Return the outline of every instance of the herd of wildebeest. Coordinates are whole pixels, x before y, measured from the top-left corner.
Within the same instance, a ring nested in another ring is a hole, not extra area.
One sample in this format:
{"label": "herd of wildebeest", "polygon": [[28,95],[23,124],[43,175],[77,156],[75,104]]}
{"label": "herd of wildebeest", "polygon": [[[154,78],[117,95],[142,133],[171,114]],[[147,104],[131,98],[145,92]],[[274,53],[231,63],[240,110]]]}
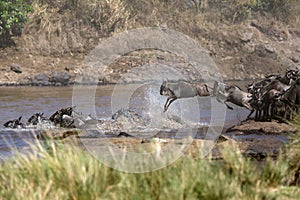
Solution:
{"label": "herd of wildebeest", "polygon": [[273,119],[277,119],[283,121],[292,119],[298,111],[297,106],[300,105],[300,71],[293,69],[287,69],[284,75],[276,74],[269,74],[265,75],[265,78],[259,81],[254,81],[248,86],[247,91],[244,91],[239,87],[235,85],[228,85],[221,82],[215,81],[213,89],[204,83],[190,83],[186,81],[172,82],[168,81],[164,81],[160,88],[160,94],[163,95],[168,96],[167,100],[164,106],[164,112],[166,112],[171,103],[180,98],[186,98],[195,96],[208,97],[206,96],[216,97],[217,101],[226,105],[228,109],[234,109],[226,103],[229,102],[241,107],[247,108],[250,112],[247,118],[250,118],[255,111],[255,115],[254,119],[258,121],[269,121]]}
{"label": "herd of wildebeest", "polygon": [[73,115],[74,111],[74,107],[66,107],[68,108],[63,108],[57,111],[48,118],[44,116],[44,113],[36,113],[30,117],[26,123],[21,122],[22,116],[16,119],[11,120],[7,121],[4,125],[4,127],[11,128],[23,128],[35,126],[39,124],[47,124],[51,126],[61,127],[66,128],[75,128],[75,123]]}
{"label": "herd of wildebeest", "polygon": [[[184,80],[174,81],[164,81],[160,88],[160,95],[168,96],[167,100],[164,106],[164,112],[167,111],[171,103],[180,98],[188,98],[197,96],[204,97],[215,97],[217,101],[226,105],[228,109],[234,109],[227,103],[229,102],[241,107],[247,108],[250,112],[247,118],[250,118],[255,111],[254,119],[258,121],[271,121],[273,118],[281,121],[290,120],[297,114],[298,110],[297,106],[300,105],[300,71],[293,69],[287,69],[284,75],[276,74],[269,74],[265,75],[265,78],[259,81],[254,81],[248,86],[247,91],[244,91],[239,87],[235,85],[229,85],[221,82],[215,81],[213,87],[209,87],[206,83],[192,83]],[[79,114],[75,112],[74,107],[61,108],[48,118],[44,117],[44,113],[37,113],[28,119],[28,123],[22,123],[21,121],[22,117],[6,122],[3,126],[10,128],[21,128],[42,123],[46,123],[51,124],[57,127],[70,128],[75,128],[79,124],[83,124],[89,120],[97,120],[90,117],[83,120]]]}

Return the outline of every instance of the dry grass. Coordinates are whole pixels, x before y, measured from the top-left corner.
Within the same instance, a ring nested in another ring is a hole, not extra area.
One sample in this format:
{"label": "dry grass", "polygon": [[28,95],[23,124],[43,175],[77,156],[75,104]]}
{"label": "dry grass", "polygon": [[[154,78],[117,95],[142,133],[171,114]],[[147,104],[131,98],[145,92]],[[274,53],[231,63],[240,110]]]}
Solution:
{"label": "dry grass", "polygon": [[106,0],[102,1],[96,0],[87,0],[67,1],[64,3],[58,1],[54,1],[54,6],[52,3],[39,0],[35,0],[33,4],[33,8],[34,12],[30,16],[30,24],[25,28],[29,29],[36,28],[39,32],[44,31],[48,32],[49,37],[54,33],[58,35],[64,28],[65,22],[73,22],[77,20],[81,20],[85,23],[91,25],[96,29],[101,31],[104,34],[108,34],[117,30],[127,28],[127,24],[131,16],[125,2],[121,0]]}
{"label": "dry grass", "polygon": [[210,0],[204,5],[199,4],[200,1],[192,0],[188,1],[176,0],[172,1],[166,0],[65,0],[67,1],[57,0],[53,1],[47,0],[34,0],[33,5],[33,12],[30,16],[30,22],[24,27],[23,38],[27,42],[24,46],[34,49],[44,49],[47,54],[56,53],[62,54],[66,52],[86,52],[93,48],[98,42],[100,38],[111,36],[112,34],[126,30],[141,27],[151,27],[166,26],[170,28],[184,33],[200,41],[204,38],[209,41],[209,37],[215,33],[222,26],[232,27],[234,22],[238,24],[252,18],[268,18],[268,20],[287,19],[288,23],[296,26],[299,21],[299,16],[300,6],[299,1],[293,0],[288,4],[291,9],[287,12],[280,12],[279,8],[268,12],[263,9],[253,9],[258,7],[254,2],[261,2],[256,0],[238,1],[237,2],[220,0]]}

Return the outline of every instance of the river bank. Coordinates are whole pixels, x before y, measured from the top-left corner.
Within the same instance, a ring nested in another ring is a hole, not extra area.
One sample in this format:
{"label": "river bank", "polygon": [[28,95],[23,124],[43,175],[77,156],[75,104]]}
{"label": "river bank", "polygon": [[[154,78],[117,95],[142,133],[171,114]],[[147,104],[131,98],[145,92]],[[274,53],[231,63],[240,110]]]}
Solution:
{"label": "river bank", "polygon": [[[32,1],[33,12],[28,14],[29,19],[19,35],[13,35],[9,41],[2,40],[0,51],[0,86],[28,86],[71,85],[77,76],[86,70],[85,65],[91,51],[96,48],[99,43],[119,34],[132,30],[148,27],[153,27],[164,30],[169,29],[183,34],[192,39],[203,47],[216,64],[223,80],[247,80],[263,78],[266,73],[283,73],[288,68],[300,68],[300,57],[299,2],[295,1],[287,2],[271,2],[269,7],[267,2],[242,2],[236,5],[225,1],[208,1],[203,5],[194,1],[180,1],[168,2],[151,0],[147,2],[121,0],[116,2],[99,2],[95,4],[88,1],[65,2],[57,1]],[[148,64],[158,64],[173,67],[184,68],[189,65],[189,61],[159,49],[138,49],[133,52],[127,52],[126,55],[122,55],[107,66],[105,71],[92,72],[88,75],[97,77],[100,84],[111,84],[116,83],[130,71],[134,68]],[[103,13],[97,13],[98,7],[103,8]],[[156,41],[159,37],[154,38],[149,36],[149,40]],[[178,41],[178,44],[186,42]],[[143,77],[137,77],[142,81]],[[186,71],[181,71],[185,75]],[[189,77],[192,81],[194,77]]]}

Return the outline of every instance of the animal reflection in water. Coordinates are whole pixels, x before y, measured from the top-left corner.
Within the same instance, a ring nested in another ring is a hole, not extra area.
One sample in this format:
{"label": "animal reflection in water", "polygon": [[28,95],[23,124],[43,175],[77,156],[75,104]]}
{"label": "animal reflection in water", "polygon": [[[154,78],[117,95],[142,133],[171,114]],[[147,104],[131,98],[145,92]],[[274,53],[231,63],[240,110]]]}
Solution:
{"label": "animal reflection in water", "polygon": [[188,98],[198,96],[204,97],[206,96],[210,96],[210,93],[206,84],[202,83],[192,83],[182,80],[180,80],[176,82],[174,81],[164,81],[161,86],[160,89],[160,95],[168,96],[167,100],[164,106],[164,112],[166,112],[171,103],[175,101],[177,99],[184,98]]}

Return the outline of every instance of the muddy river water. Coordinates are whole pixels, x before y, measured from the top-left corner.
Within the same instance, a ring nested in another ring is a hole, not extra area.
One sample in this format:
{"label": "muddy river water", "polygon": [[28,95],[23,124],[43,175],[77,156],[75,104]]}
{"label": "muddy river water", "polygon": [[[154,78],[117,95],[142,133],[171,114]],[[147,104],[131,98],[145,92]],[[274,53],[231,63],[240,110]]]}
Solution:
{"label": "muddy river water", "polygon": [[[96,119],[108,120],[116,110],[122,107],[124,103],[118,103],[126,100],[125,105],[140,114],[147,112],[158,113],[162,112],[166,97],[159,96],[159,86],[151,86],[151,88],[138,88],[131,94],[129,100],[125,98],[131,90],[127,92],[126,87],[123,89],[116,89],[114,85],[98,86],[95,93],[92,86],[84,86],[76,89],[75,99],[75,106],[72,98],[74,98],[73,87],[4,87],[0,88],[0,158],[9,157],[13,154],[11,148],[25,151],[28,147],[28,142],[31,143],[35,141],[35,134],[39,131],[35,129],[30,129],[14,130],[5,128],[3,125],[6,121],[22,116],[22,122],[25,123],[31,115],[37,112],[44,112],[44,116],[48,117],[56,111],[64,107],[76,106],[80,112],[90,112],[90,102],[95,102],[95,113],[84,113],[94,115]],[[199,104],[199,111],[199,124],[209,125],[211,118],[211,97],[200,98]],[[224,128],[229,127],[245,119],[249,111],[235,106],[233,111],[227,110],[226,115]],[[174,102],[170,107],[168,112],[173,115],[180,115],[181,104],[183,100],[181,99]],[[199,99],[196,96],[194,99]],[[156,109],[151,111],[151,108]],[[224,115],[220,114],[220,117]]]}

